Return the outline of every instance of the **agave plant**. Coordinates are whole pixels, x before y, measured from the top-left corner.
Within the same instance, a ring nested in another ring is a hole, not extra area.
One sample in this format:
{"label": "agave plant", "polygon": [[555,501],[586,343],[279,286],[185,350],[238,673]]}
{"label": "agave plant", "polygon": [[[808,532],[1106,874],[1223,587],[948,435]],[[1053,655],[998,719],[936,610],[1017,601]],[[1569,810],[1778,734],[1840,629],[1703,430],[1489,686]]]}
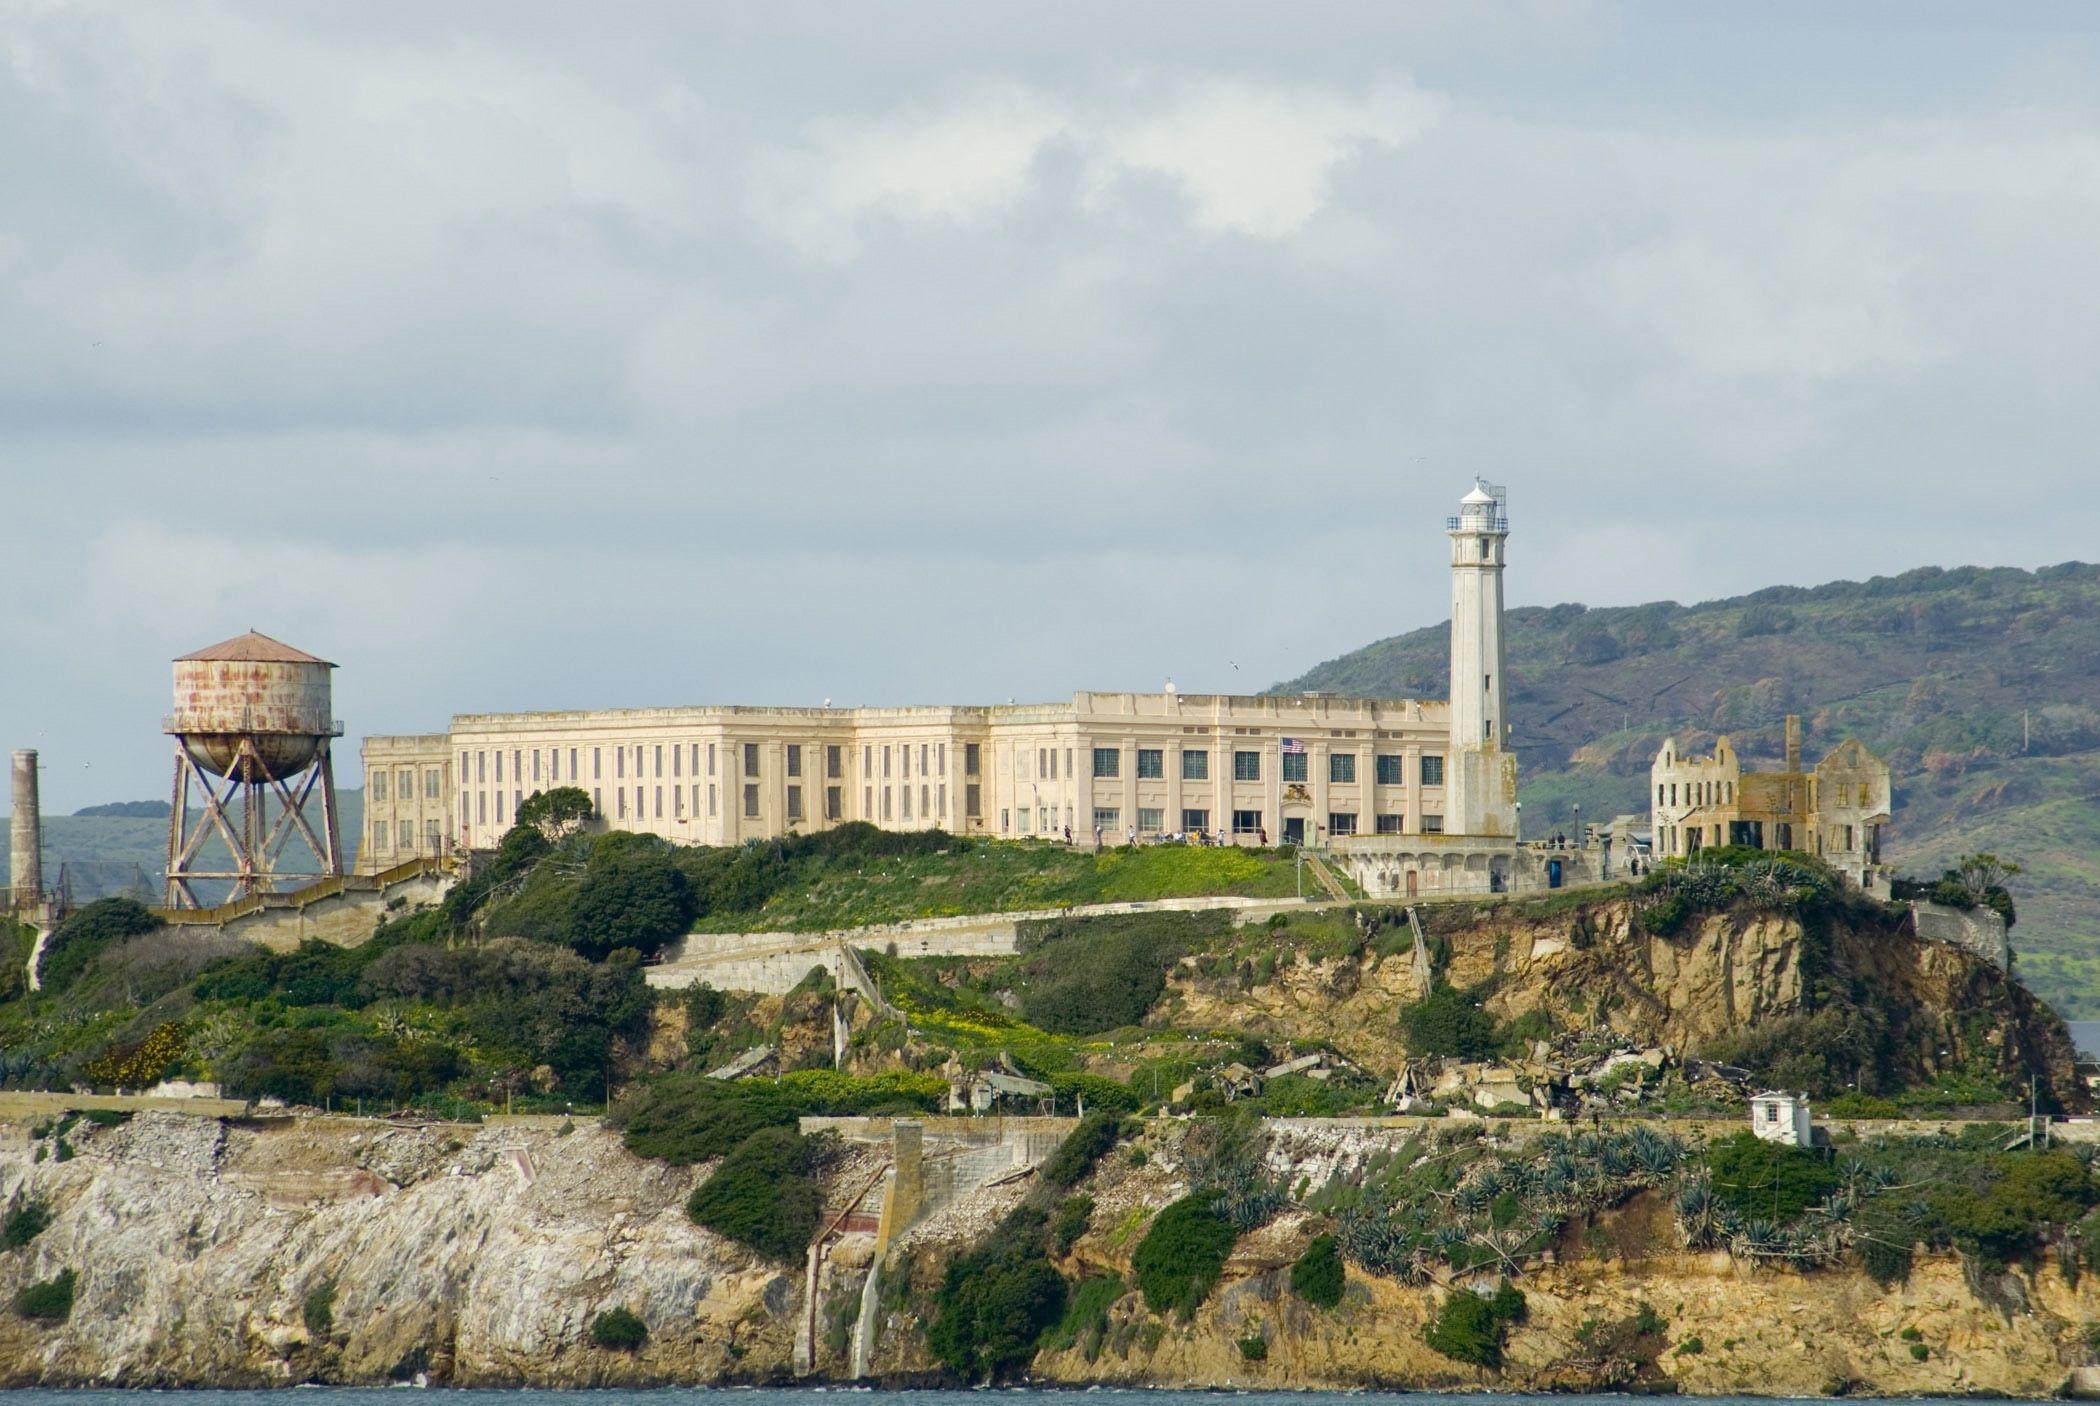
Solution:
{"label": "agave plant", "polygon": [[1646,1128],[1635,1128],[1629,1137],[1633,1158],[1641,1173],[1649,1179],[1658,1181],[1670,1175],[1675,1169],[1682,1156],[1681,1144],[1669,1135]]}

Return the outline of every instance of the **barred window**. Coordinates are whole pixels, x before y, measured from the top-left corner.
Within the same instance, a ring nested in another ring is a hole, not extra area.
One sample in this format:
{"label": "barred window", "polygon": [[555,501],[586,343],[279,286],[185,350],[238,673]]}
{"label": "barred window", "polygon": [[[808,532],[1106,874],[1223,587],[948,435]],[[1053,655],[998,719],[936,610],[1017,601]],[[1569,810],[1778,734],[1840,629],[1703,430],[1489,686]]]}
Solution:
{"label": "barred window", "polygon": [[1403,816],[1396,814],[1381,814],[1376,817],[1376,833],[1383,835],[1397,835],[1402,833],[1403,825]]}
{"label": "barred window", "polygon": [[825,819],[835,821],[842,819],[842,787],[832,786],[825,789]]}
{"label": "barred window", "polygon": [[1261,753],[1254,751],[1234,751],[1234,780],[1239,781],[1259,781],[1261,777]]}
{"label": "barred window", "polygon": [[1146,808],[1140,807],[1137,811],[1137,829],[1144,834],[1158,834],[1163,828],[1163,810],[1159,808]]}
{"label": "barred window", "polygon": [[1444,832],[1444,817],[1440,814],[1423,814],[1422,819],[1422,833],[1429,834],[1440,834]]}
{"label": "barred window", "polygon": [[746,818],[758,818],[760,811],[759,787],[754,784],[748,784],[743,787],[744,799],[744,814]]}
{"label": "barred window", "polygon": [[798,785],[791,785],[786,788],[786,814],[789,821],[798,821],[803,819],[802,788]]}
{"label": "barred window", "polygon": [[748,778],[760,776],[760,751],[759,744],[746,742],[743,746],[743,765],[744,775]]}
{"label": "barred window", "polygon": [[1148,779],[1162,779],[1164,774],[1162,749],[1146,749],[1142,748],[1137,751],[1137,778],[1141,780]]}
{"label": "barred window", "polygon": [[1281,757],[1281,780],[1286,783],[1301,783],[1308,780],[1308,756],[1303,753],[1284,753]]}
{"label": "barred window", "polygon": [[1182,779],[1201,781],[1208,779],[1209,752],[1201,750],[1184,750],[1181,754],[1181,769]]}
{"label": "barred window", "polygon": [[1330,783],[1350,784],[1356,781],[1356,756],[1352,753],[1336,753],[1329,756]]}
{"label": "barred window", "polygon": [[1440,786],[1444,784],[1444,757],[1440,755],[1424,755],[1421,759],[1421,785],[1426,786]]}
{"label": "barred window", "polygon": [[371,775],[369,786],[371,793],[371,799],[376,802],[385,802],[388,798],[388,774],[383,771],[374,771]]}
{"label": "barred window", "polygon": [[1093,748],[1093,776],[1097,779],[1113,779],[1120,777],[1120,750],[1113,748]]}
{"label": "barred window", "polygon": [[1394,754],[1379,754],[1375,761],[1375,782],[1380,785],[1404,785],[1403,756]]}
{"label": "barred window", "polygon": [[1186,833],[1206,832],[1209,827],[1209,811],[1205,809],[1184,809],[1182,813],[1182,828]]}
{"label": "barred window", "polygon": [[802,761],[802,747],[798,744],[786,744],[785,767],[786,775],[790,777],[800,777],[802,773],[801,765]]}
{"label": "barred window", "polygon": [[1328,830],[1330,837],[1339,836],[1350,836],[1356,834],[1358,815],[1354,812],[1338,812],[1328,814]]}
{"label": "barred window", "polygon": [[966,776],[975,776],[980,774],[980,744],[974,743],[966,743],[964,751],[964,770]]}
{"label": "barred window", "polygon": [[1097,830],[1114,831],[1120,826],[1120,813],[1119,808],[1095,808],[1093,812],[1093,823]]}

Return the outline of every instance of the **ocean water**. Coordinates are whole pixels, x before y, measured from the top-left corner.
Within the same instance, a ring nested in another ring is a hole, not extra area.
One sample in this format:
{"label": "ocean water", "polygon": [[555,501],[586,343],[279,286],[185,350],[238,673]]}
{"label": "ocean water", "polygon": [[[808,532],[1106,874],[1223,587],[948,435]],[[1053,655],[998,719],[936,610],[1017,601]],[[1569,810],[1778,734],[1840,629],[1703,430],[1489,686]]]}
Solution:
{"label": "ocean water", "polygon": [[[569,1393],[587,1399],[590,1406],[666,1406],[714,1401],[741,1406],[824,1406],[840,1397],[883,1396],[921,1406],[982,1406],[988,1398],[1029,1396],[1076,1406],[1087,1398],[1141,1397],[1147,1406],[1214,1406],[1218,1396],[1258,1396],[1263,1406],[1329,1406],[1337,1400],[1386,1401],[1409,1406],[1446,1402],[1454,1406],[1490,1406],[1511,1403],[1625,1403],[1625,1395],[1586,1395],[1524,1396],[1488,1393],[1305,1392],[1199,1391],[1102,1388],[1057,1391],[1028,1388],[1005,1388],[989,1391],[903,1391],[888,1393],[842,1388],[732,1388],[718,1389],[597,1390]],[[186,1391],[179,1393],[182,1406],[379,1406],[382,1401],[401,1403],[399,1388],[303,1387],[260,1391]],[[138,1391],[92,1389],[59,1391],[29,1390],[0,1393],[7,1406],[137,1406]],[[541,1390],[454,1390],[431,1388],[429,1398],[471,1398],[475,1406],[543,1399],[564,1393]],[[1772,1406],[1807,1399],[1770,1397],[1709,1397],[1700,1401],[1738,1406]],[[1956,1399],[1906,1398],[1919,1403]]]}
{"label": "ocean water", "polygon": [[2079,1053],[2090,1058],[2100,1058],[2100,1021],[2068,1021],[2066,1025]]}

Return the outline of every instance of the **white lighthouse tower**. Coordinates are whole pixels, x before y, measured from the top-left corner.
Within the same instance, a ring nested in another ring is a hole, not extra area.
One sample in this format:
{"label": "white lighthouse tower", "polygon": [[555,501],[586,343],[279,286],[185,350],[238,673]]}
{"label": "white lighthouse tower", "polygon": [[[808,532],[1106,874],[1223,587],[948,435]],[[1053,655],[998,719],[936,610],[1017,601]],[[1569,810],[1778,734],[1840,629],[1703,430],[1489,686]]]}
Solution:
{"label": "white lighthouse tower", "polygon": [[1515,836],[1516,785],[1514,757],[1505,750],[1507,727],[1504,710],[1503,575],[1508,524],[1505,488],[1478,481],[1461,501],[1459,515],[1447,520],[1446,531],[1451,542],[1452,596],[1449,705],[1450,749],[1446,791],[1446,827],[1448,833],[1479,836]]}

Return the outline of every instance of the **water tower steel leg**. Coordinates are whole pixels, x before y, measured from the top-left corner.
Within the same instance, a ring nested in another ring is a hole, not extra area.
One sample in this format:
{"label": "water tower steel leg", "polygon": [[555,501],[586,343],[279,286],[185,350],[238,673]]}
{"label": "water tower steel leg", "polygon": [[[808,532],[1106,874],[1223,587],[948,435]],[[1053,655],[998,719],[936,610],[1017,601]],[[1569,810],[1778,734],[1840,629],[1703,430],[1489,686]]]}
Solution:
{"label": "water tower steel leg", "polygon": [[186,833],[189,786],[189,765],[186,753],[178,740],[175,750],[176,756],[171,804],[167,862],[163,872],[164,902],[168,908],[197,907],[196,900],[180,877],[182,865],[181,856]]}
{"label": "water tower steel leg", "polygon": [[325,741],[321,747],[317,763],[322,799],[323,836],[325,841],[326,873],[331,876],[343,875],[342,847],[332,766],[332,749]]}

